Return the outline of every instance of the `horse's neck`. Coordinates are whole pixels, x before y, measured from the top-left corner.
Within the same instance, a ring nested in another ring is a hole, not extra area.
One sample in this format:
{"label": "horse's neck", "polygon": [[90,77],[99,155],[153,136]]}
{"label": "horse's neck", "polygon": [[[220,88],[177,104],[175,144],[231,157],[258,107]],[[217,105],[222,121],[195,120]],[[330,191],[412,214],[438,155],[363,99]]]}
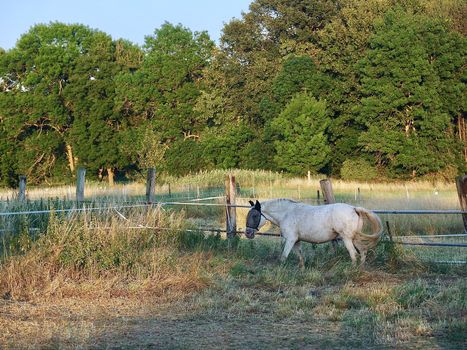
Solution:
{"label": "horse's neck", "polygon": [[280,225],[280,223],[285,217],[290,209],[290,206],[295,204],[294,202],[286,200],[278,199],[266,201],[261,204],[262,210],[266,217],[276,225]]}

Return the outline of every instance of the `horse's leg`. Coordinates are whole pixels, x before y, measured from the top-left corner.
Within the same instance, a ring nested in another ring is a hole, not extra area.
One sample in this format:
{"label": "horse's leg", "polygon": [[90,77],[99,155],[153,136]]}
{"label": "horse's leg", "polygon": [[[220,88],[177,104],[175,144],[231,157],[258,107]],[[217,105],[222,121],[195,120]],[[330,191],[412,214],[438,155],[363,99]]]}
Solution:
{"label": "horse's leg", "polygon": [[342,237],[344,244],[348,251],[350,255],[352,262],[353,265],[356,265],[356,255],[357,253],[353,243],[352,240],[346,237]]}
{"label": "horse's leg", "polygon": [[290,252],[294,246],[297,240],[287,239],[281,256],[281,262],[284,262],[287,258]]}
{"label": "horse's leg", "polygon": [[334,239],[331,241],[334,253],[335,254],[337,254],[337,249],[338,243],[337,239]]}
{"label": "horse's leg", "polygon": [[299,267],[303,270],[305,266],[304,265],[305,262],[302,254],[301,243],[302,242],[298,241],[294,244],[293,248],[296,254],[298,255],[299,259]]}
{"label": "horse's leg", "polygon": [[284,238],[281,234],[281,248],[283,248],[286,242],[285,236]]}
{"label": "horse's leg", "polygon": [[362,265],[364,264],[366,259],[367,247],[362,244],[359,243],[358,240],[355,240],[354,243],[355,248],[356,248],[360,255],[360,264]]}
{"label": "horse's leg", "polygon": [[366,251],[365,249],[361,249],[360,252],[360,262],[362,266],[364,265],[366,258]]}

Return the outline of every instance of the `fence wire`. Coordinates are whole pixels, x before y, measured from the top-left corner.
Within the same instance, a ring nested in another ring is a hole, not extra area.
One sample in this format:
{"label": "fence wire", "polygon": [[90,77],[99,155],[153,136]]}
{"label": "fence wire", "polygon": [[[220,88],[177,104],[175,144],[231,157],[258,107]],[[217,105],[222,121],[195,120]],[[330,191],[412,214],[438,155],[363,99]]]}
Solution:
{"label": "fence wire", "polygon": [[[68,214],[72,213],[114,211],[121,218],[128,221],[129,219],[121,213],[121,210],[136,208],[145,208],[171,206],[198,207],[209,207],[223,209],[219,212],[228,212],[227,208],[233,208],[250,209],[250,205],[238,205],[225,203],[225,196],[213,196],[212,197],[185,199],[185,201],[160,201],[152,203],[124,203],[118,204],[101,202],[94,206],[90,203],[73,203],[73,207],[67,208],[32,210],[24,210],[0,212],[0,221],[7,222],[16,217],[26,217],[27,226],[33,226],[35,220],[28,217],[39,216],[47,216],[51,213],[57,213]],[[467,263],[467,257],[465,249],[467,245],[467,233],[458,234],[422,235],[393,235],[392,243],[402,245],[427,260],[446,263]],[[458,215],[467,214],[467,211],[457,210],[396,210],[374,209],[373,213],[388,215]],[[225,233],[227,230],[209,226],[197,225],[195,230],[207,232]],[[277,237],[281,235],[276,232],[260,232],[259,235]],[[142,228],[151,229],[157,228],[138,224],[128,227],[132,229]],[[31,231],[41,231],[41,227],[27,227]],[[220,200],[224,203],[204,203],[210,200]],[[11,231],[7,228],[2,228],[0,233]],[[237,234],[244,233],[238,229]],[[158,227],[157,229],[170,229]],[[238,197],[239,201],[245,200]],[[224,219],[229,221],[228,217]]]}

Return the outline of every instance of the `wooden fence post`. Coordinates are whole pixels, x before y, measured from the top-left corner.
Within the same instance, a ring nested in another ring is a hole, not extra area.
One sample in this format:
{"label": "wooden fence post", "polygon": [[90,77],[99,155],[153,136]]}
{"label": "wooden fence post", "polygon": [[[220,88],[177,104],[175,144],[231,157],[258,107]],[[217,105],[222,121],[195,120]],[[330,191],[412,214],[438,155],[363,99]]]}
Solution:
{"label": "wooden fence post", "polygon": [[77,176],[76,195],[76,200],[78,203],[84,201],[85,178],[85,176],[86,170],[87,169],[79,167],[77,172]]}
{"label": "wooden fence post", "polygon": [[[330,179],[324,179],[320,180],[320,186],[323,194],[324,200],[325,205],[335,203],[335,199],[332,187],[332,183],[331,183]],[[337,251],[337,247],[338,243],[337,238],[331,241],[332,245],[335,254]]]}
{"label": "wooden fence post", "polygon": [[[457,190],[461,208],[462,211],[467,211],[467,175],[463,175],[465,176],[460,176],[456,178],[456,182]],[[464,232],[467,233],[467,214],[462,214],[463,221],[464,227]]]}
{"label": "wooden fence post", "polygon": [[155,191],[155,187],[156,169],[154,168],[149,168],[148,171],[147,175],[146,192],[146,200],[148,204],[150,204],[154,203]]}
{"label": "wooden fence post", "polygon": [[19,189],[18,200],[21,201],[25,201],[26,199],[26,176],[22,176],[24,175],[20,176],[19,177]]}
{"label": "wooden fence post", "polygon": [[236,220],[236,208],[229,205],[236,205],[236,189],[235,176],[230,174],[226,176],[225,184],[226,204],[227,204],[226,211],[226,229],[228,238],[233,238],[236,234],[237,229]]}
{"label": "wooden fence post", "polygon": [[335,203],[335,198],[333,192],[331,181],[328,179],[322,179],[324,180],[320,180],[320,185],[323,195],[325,204],[331,204]]}

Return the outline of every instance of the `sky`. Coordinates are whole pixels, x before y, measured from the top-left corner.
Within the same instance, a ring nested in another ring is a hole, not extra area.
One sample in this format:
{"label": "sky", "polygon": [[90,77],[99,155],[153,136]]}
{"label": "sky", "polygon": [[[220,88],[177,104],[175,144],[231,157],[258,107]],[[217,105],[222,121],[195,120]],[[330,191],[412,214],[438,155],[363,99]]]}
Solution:
{"label": "sky", "polygon": [[17,40],[35,24],[54,21],[85,24],[94,29],[98,29],[111,35],[113,39],[123,38],[140,45],[144,43],[144,37],[151,34],[165,22],[169,22],[175,25],[179,23],[193,31],[200,31],[207,30],[211,38],[218,42],[223,26],[233,18],[241,18],[241,12],[248,12],[248,6],[253,0],[134,0],[26,0],[19,1],[7,0],[0,0],[0,11],[2,15],[0,22],[0,48],[8,50],[15,46]]}

